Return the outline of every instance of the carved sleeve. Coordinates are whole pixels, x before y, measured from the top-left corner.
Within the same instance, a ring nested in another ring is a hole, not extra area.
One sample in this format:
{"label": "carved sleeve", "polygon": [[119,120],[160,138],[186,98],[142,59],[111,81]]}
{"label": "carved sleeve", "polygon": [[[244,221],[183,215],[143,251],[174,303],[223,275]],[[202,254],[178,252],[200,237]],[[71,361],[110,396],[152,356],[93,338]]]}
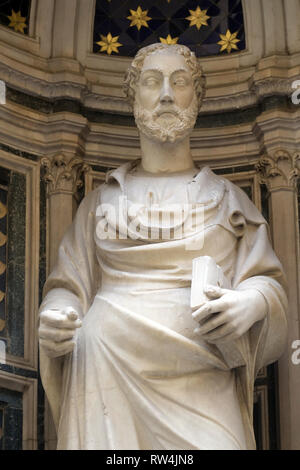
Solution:
{"label": "carved sleeve", "polygon": [[287,322],[286,317],[288,306],[286,292],[286,283],[285,278],[281,264],[274,252],[270,243],[266,224],[256,225],[249,223],[245,227],[245,232],[239,241],[237,260],[233,285],[234,288],[239,290],[248,289],[256,289],[265,297],[267,308],[267,315],[265,321],[255,323],[250,332],[251,353],[256,357],[256,372],[261,367],[278,359],[282,353],[286,343]]}
{"label": "carved sleeve", "polygon": [[100,269],[97,262],[95,240],[94,242],[95,218],[95,214],[98,191],[96,190],[87,195],[81,203],[73,222],[67,231],[60,245],[59,249],[57,262],[53,270],[49,276],[45,284],[43,293],[44,297],[40,310],[47,308],[61,308],[67,306],[73,306],[78,312],[81,317],[86,313],[99,287],[100,281]]}

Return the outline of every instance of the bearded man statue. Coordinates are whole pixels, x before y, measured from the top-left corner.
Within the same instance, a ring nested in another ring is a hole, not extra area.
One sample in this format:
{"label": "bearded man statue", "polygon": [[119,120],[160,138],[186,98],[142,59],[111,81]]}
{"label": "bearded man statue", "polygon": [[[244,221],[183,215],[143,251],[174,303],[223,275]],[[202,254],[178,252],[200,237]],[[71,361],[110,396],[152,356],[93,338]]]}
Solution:
{"label": "bearded man statue", "polygon": [[[204,81],[197,59],[186,46],[155,44],[139,50],[126,76],[125,91],[133,106],[134,114],[140,134],[141,160],[130,162],[107,174],[106,182],[85,197],[60,246],[57,263],[45,284],[39,327],[42,378],[57,427],[58,449],[149,450],[255,449],[252,421],[254,379],[259,369],[277,359],[285,347],[287,302],[281,265],[270,245],[267,223],[243,191],[225,179],[214,174],[208,167],[195,168],[190,149],[190,135],[195,124],[204,89]],[[194,276],[192,265],[198,258],[209,260],[219,268],[228,284],[201,285]],[[206,300],[191,307],[191,284],[193,280],[193,291],[205,294]]]}

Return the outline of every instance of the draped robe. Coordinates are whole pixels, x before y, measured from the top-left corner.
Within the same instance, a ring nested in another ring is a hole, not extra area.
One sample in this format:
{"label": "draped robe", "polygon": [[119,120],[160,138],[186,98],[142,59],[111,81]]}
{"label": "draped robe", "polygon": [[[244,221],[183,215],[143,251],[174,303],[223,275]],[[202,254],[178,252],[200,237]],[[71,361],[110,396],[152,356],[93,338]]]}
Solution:
{"label": "draped robe", "polygon": [[[193,175],[188,172],[159,181],[159,177],[145,177],[134,161],[108,174],[106,183],[90,193],[83,200],[71,225],[61,242],[57,263],[44,286],[44,299],[40,309],[73,307],[83,321],[82,327],[77,330],[74,351],[61,358],[49,359],[41,347],[41,376],[58,430],[58,449],[255,449],[252,420],[254,378],[260,368],[276,360],[282,352],[286,342],[286,316],[287,302],[281,265],[270,245],[266,221],[242,190],[205,167]],[[193,332],[197,324],[191,317],[190,294],[193,258],[206,255],[214,259],[236,290],[255,288],[264,296],[267,315],[239,339],[224,347],[206,342]],[[149,219],[149,214],[166,211],[167,203],[175,202],[189,207],[185,215],[185,228],[178,237],[174,235],[180,224],[170,223],[170,227],[163,227],[157,218]],[[133,223],[135,215],[145,230],[139,232]],[[105,238],[99,227],[110,231],[115,236]],[[171,228],[172,237],[164,237],[162,228]]]}

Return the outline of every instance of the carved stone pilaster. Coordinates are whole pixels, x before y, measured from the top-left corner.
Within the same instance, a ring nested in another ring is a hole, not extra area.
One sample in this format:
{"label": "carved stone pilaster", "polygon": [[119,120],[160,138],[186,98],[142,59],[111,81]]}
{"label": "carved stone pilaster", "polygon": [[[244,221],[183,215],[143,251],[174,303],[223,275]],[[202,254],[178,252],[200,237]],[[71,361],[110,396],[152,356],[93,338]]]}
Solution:
{"label": "carved stone pilaster", "polygon": [[261,183],[266,184],[268,188],[269,192],[284,190],[296,191],[297,181],[300,174],[300,153],[291,154],[284,150],[278,150],[273,156],[265,155],[260,159],[256,166],[256,168],[260,176]]}
{"label": "carved stone pilaster", "polygon": [[48,196],[61,193],[71,194],[76,198],[78,190],[83,186],[83,177],[84,173],[90,170],[89,165],[83,162],[83,160],[79,157],[68,158],[65,154],[60,153],[51,158],[45,157],[41,159],[41,166],[44,168],[45,172],[43,179],[47,184],[47,192]]}
{"label": "carved stone pilaster", "polygon": [[292,351],[291,346],[299,337],[300,332],[299,327],[300,323],[299,312],[299,239],[298,216],[296,192],[297,182],[300,172],[300,160],[299,153],[285,150],[279,150],[273,154],[263,156],[257,164],[257,169],[261,177],[261,182],[266,184],[269,192],[269,206],[271,235],[274,249],[285,271],[289,308],[287,312],[288,320],[288,327],[287,342],[285,350],[278,362],[280,422],[281,440],[282,449],[300,449],[300,423],[299,384],[299,366],[295,366],[291,360]]}

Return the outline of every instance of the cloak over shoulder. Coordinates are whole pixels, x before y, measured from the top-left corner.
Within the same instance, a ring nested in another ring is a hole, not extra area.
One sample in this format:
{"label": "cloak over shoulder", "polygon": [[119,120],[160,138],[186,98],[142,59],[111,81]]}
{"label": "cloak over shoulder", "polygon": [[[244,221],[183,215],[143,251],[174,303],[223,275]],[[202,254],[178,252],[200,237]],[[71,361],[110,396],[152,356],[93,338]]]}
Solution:
{"label": "cloak over shoulder", "polygon": [[[212,359],[213,367],[222,370],[236,369],[236,387],[248,448],[256,448],[252,429],[253,387],[256,374],[261,367],[277,360],[284,348],[286,339],[286,320],[287,300],[285,292],[285,283],[282,267],[271,246],[266,221],[243,191],[225,179],[215,175],[206,166],[188,182],[187,191],[189,202],[204,207],[204,244],[199,253],[183,249],[196,234],[186,234],[182,240],[151,241],[146,239],[100,240],[97,236],[96,225],[99,220],[99,203],[112,203],[120,196],[126,196],[126,175],[135,169],[135,164],[126,164],[109,174],[106,183],[87,195],[82,202],[72,224],[66,232],[59,249],[57,264],[46,281],[43,294],[44,298],[40,310],[72,306],[82,318],[88,313],[97,295],[103,295],[111,289],[115,289],[115,299],[124,292],[133,291],[128,304],[139,296],[145,300],[148,291],[160,292],[164,290],[188,292],[190,288],[192,258],[204,255],[212,256],[230,279],[233,289],[257,288],[265,298],[268,312],[265,319],[254,324],[252,328],[230,348],[214,352],[207,349],[204,354],[208,362]],[[68,361],[69,375],[76,356],[51,359],[46,356],[41,347],[41,377],[58,428],[60,418],[62,394],[66,397],[63,382],[64,365]],[[143,333],[148,334],[144,322]],[[170,326],[160,326],[162,331]],[[188,336],[188,341],[193,342],[193,338]],[[100,217],[107,217],[102,211]],[[182,334],[180,329],[175,334]]]}

